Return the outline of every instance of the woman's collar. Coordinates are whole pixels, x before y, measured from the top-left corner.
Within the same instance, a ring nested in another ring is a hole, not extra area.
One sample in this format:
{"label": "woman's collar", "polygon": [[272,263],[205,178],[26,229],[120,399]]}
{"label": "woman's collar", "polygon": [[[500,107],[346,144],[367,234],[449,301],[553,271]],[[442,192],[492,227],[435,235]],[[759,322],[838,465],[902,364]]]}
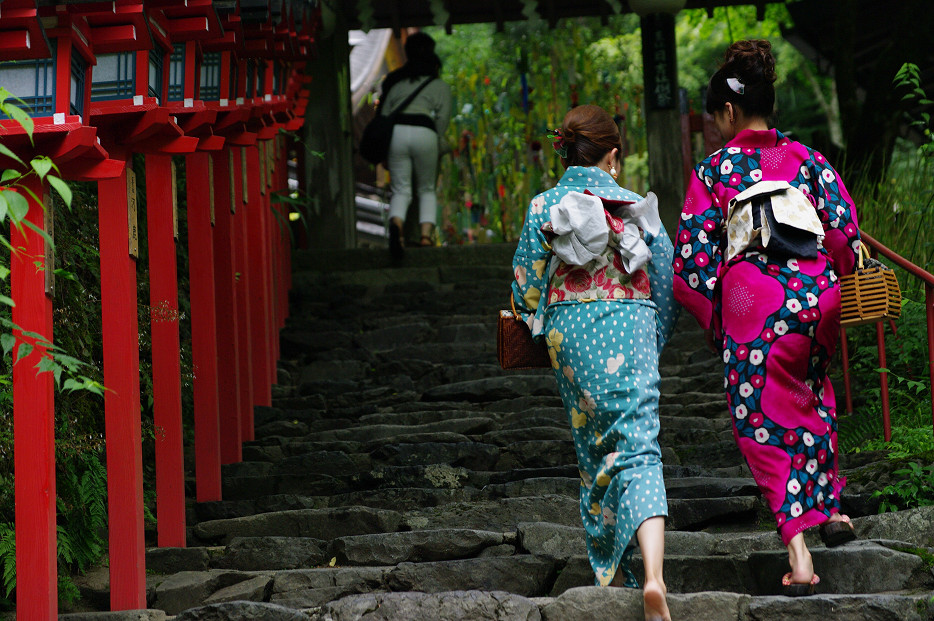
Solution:
{"label": "woman's collar", "polygon": [[780,144],[788,139],[778,130],[774,129],[760,130],[745,129],[741,131],[731,140],[726,145],[727,147],[756,148],[773,147]]}
{"label": "woman's collar", "polygon": [[557,185],[584,185],[590,187],[620,187],[616,180],[608,173],[597,166],[583,167],[585,166],[569,166],[559,181]]}

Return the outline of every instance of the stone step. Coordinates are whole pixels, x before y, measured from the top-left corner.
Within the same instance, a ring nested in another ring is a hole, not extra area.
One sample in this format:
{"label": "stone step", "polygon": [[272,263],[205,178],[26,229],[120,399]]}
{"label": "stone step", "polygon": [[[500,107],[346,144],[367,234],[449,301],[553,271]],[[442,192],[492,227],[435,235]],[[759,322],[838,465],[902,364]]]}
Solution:
{"label": "stone step", "polygon": [[[399,533],[388,543],[371,536],[343,539],[331,546],[335,556],[325,567],[244,571],[216,569],[175,574],[155,585],[154,604],[170,614],[182,611],[189,603],[220,601],[236,593],[238,598],[300,608],[319,606],[343,594],[382,591],[413,591],[432,593],[460,590],[502,591],[527,597],[557,597],[572,589],[593,586],[593,574],[586,556],[576,556],[562,562],[553,557],[516,553],[515,542],[500,533],[465,531],[457,542],[457,551],[449,547],[455,533]],[[934,579],[922,558],[867,541],[831,549],[815,548],[812,555],[824,589],[831,589],[835,596],[919,592],[932,591]],[[748,556],[681,556],[668,553],[665,560],[666,582],[670,595],[716,591],[752,596],[779,595],[781,576],[787,568],[787,553],[783,550],[751,552]],[[254,555],[258,542],[233,541],[230,548]],[[633,559],[633,574],[641,581],[641,559],[637,553]],[[469,558],[434,560],[458,552],[473,556]],[[266,544],[266,556],[282,547]],[[405,560],[408,555],[422,560]],[[370,565],[359,561],[378,561]]]}
{"label": "stone step", "polygon": [[[363,617],[373,621],[389,621],[403,619],[443,619],[451,621],[500,621],[504,619],[521,619],[529,621],[583,619],[602,621],[643,618],[642,592],[638,590],[591,587],[572,588],[555,598],[531,598],[503,592],[463,590],[432,593],[410,592],[383,592],[348,595],[312,609],[307,615],[277,604],[235,601],[193,608],[178,615],[176,621],[216,621],[260,618],[272,621],[357,621]],[[668,602],[673,619],[702,619],[711,621],[825,621],[828,609],[841,619],[872,619],[882,621],[927,621],[927,595],[902,593],[863,595],[818,595],[807,598],[790,598],[775,596],[755,596],[718,592],[702,592],[689,594],[669,594]],[[144,615],[132,618],[160,621],[166,616],[148,616],[159,611],[145,611]],[[89,617],[62,615],[62,619],[81,621]],[[703,611],[703,617],[697,617],[698,611]]]}

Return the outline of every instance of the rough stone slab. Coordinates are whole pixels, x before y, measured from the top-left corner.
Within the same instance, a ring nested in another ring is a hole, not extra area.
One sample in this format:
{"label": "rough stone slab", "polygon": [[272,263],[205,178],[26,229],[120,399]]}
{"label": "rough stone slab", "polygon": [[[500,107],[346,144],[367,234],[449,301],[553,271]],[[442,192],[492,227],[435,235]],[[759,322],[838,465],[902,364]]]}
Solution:
{"label": "rough stone slab", "polygon": [[[567,590],[557,597],[541,604],[542,621],[570,621],[575,620],[600,621],[611,621],[644,619],[642,590],[587,586]],[[684,595],[668,595],[668,603],[672,618],[695,621],[739,621],[743,610],[750,597],[745,595],[713,592]]]}
{"label": "rough stone slab", "polygon": [[73,621],[165,621],[166,617],[165,611],[156,609],[142,609],[138,610],[113,611],[109,612],[82,612],[63,614],[58,615],[58,620]]}
{"label": "rough stone slab", "polygon": [[858,536],[865,539],[888,539],[902,541],[925,547],[934,547],[934,505],[895,512],[857,518],[851,520]]}
{"label": "rough stone slab", "polygon": [[261,575],[218,590],[204,601],[205,604],[210,604],[237,601],[247,601],[260,602],[268,600],[271,593],[272,580],[271,576]]}
{"label": "rough stone slab", "polygon": [[203,571],[209,568],[212,556],[220,552],[220,548],[206,547],[189,547],[185,548],[171,547],[164,547],[160,548],[150,548],[146,550],[146,571],[162,574],[168,574],[183,571]]}
{"label": "rough stone slab", "polygon": [[500,458],[497,462],[495,469],[501,471],[519,469],[553,467],[573,464],[577,466],[577,460],[572,442],[568,440],[539,440],[537,441],[529,441],[515,442],[501,449]]}
{"label": "rough stone slab", "polygon": [[555,440],[567,442],[572,442],[572,435],[566,424],[562,427],[552,426],[541,426],[535,427],[529,426],[525,428],[496,430],[488,432],[481,437],[483,441],[494,445],[504,446],[518,442],[537,441],[548,441]]}
{"label": "rough stone slab", "polygon": [[163,610],[168,614],[176,614],[182,611],[200,604],[216,591],[254,577],[246,573],[221,570],[210,570],[205,572],[183,571],[170,576],[156,586],[152,603],[153,607]]}
{"label": "rough stone slab", "polygon": [[174,621],[252,621],[260,619],[264,621],[308,621],[310,617],[306,614],[300,611],[269,603],[241,601],[234,601],[223,603],[215,603],[186,610],[174,617]]}
{"label": "rough stone slab", "polygon": [[458,589],[492,591],[505,591],[529,597],[547,595],[555,578],[557,567],[553,561],[529,555],[520,556],[471,559],[425,563],[401,563],[387,574],[386,583],[391,591],[409,591],[438,592]]}
{"label": "rough stone slab", "polygon": [[681,499],[674,498],[669,499],[669,517],[667,523],[667,528],[675,530],[683,530],[700,529],[716,521],[747,519],[753,517],[761,505],[758,497],[742,496],[740,497]]}
{"label": "rough stone slab", "polygon": [[481,553],[484,549],[503,544],[506,539],[503,533],[497,532],[463,529],[448,529],[444,530],[427,530],[343,537],[334,540],[328,551],[328,556],[336,557],[338,563],[346,565],[393,565],[403,562],[425,562],[467,558]]}
{"label": "rough stone slab", "polygon": [[520,522],[543,521],[570,526],[580,526],[579,501],[575,498],[552,495],[552,496],[509,498],[492,502],[452,503],[447,505],[406,512],[402,522],[411,529],[468,528],[481,530],[504,531],[514,529]]}
{"label": "rough stone slab", "polygon": [[492,428],[495,423],[493,419],[482,417],[470,417],[409,426],[401,425],[374,425],[358,426],[351,428],[316,432],[313,437],[318,441],[349,440],[359,440],[363,438],[370,442],[382,439],[397,438],[401,439],[413,434],[442,432],[462,434],[481,434]]}
{"label": "rough stone slab", "polygon": [[480,402],[496,401],[527,396],[548,396],[557,395],[557,389],[554,377],[550,371],[544,370],[540,373],[532,373],[522,372],[499,377],[451,383],[430,388],[422,394],[422,401],[457,401]]}
{"label": "rough stone slab", "polygon": [[676,498],[682,499],[693,498],[721,498],[741,496],[759,496],[760,492],[753,478],[717,477],[684,477],[682,478],[666,478],[665,483],[666,491],[669,499]]}
{"label": "rough stone slab", "polygon": [[530,554],[564,560],[574,556],[586,556],[585,532],[582,526],[567,526],[543,522],[534,522],[532,523],[522,523],[518,525],[519,540],[521,548]]}
{"label": "rough stone slab", "polygon": [[536,603],[530,599],[510,593],[477,591],[451,591],[440,593],[379,593],[350,596],[329,604],[310,616],[316,621],[395,621],[404,620],[461,621],[540,621],[542,618]]}
{"label": "rough stone slab", "polygon": [[558,495],[579,498],[580,482],[580,477],[555,477],[534,477],[506,483],[490,484],[483,487],[483,493],[490,498],[513,498],[525,496]]}
{"label": "rough stone slab", "polygon": [[803,598],[790,598],[779,596],[753,598],[750,602],[744,619],[750,621],[826,621],[830,619],[869,621],[930,621],[934,616],[932,612],[931,593],[914,595],[875,594],[859,595],[819,595]]}
{"label": "rough stone slab", "polygon": [[329,540],[336,537],[377,532],[393,532],[397,530],[402,520],[402,514],[392,511],[372,509],[365,507],[350,507],[344,508],[295,510],[261,514],[244,517],[203,522],[195,526],[194,533],[200,540],[228,543],[235,537],[278,536],[314,536]]}
{"label": "rough stone slab", "polygon": [[224,551],[223,555],[214,562],[214,567],[246,571],[308,568],[323,564],[329,558],[326,554],[328,542],[308,537],[238,537],[233,539]]}
{"label": "rough stone slab", "polygon": [[[918,556],[890,549],[870,541],[857,541],[834,548],[816,548],[811,550],[815,570],[821,578],[821,583],[817,588],[818,592],[831,592],[839,594],[869,594],[912,589],[934,590],[934,577],[924,561]],[[750,553],[748,563],[749,569],[758,584],[758,595],[780,595],[780,578],[788,569],[787,551],[763,551]]]}
{"label": "rough stone slab", "polygon": [[413,465],[446,464],[456,467],[462,467],[472,470],[491,470],[499,457],[499,448],[490,444],[469,441],[466,436],[461,436],[457,442],[408,442],[392,444],[382,444],[369,455],[373,461],[386,465]]}
{"label": "rough stone slab", "polygon": [[273,599],[278,594],[286,593],[309,589],[318,589],[330,587],[370,587],[361,589],[357,592],[365,592],[382,586],[386,575],[392,569],[388,567],[341,567],[337,566],[317,569],[295,570],[275,572],[272,593]]}

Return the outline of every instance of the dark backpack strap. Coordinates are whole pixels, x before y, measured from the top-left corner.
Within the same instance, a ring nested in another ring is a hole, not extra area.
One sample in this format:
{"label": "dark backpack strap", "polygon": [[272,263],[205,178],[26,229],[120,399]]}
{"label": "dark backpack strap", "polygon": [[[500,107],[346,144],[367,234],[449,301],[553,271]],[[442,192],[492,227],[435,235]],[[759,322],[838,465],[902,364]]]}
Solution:
{"label": "dark backpack strap", "polygon": [[435,79],[435,78],[430,77],[421,84],[394,110],[387,116],[392,117],[404,110],[414,99],[422,89]]}

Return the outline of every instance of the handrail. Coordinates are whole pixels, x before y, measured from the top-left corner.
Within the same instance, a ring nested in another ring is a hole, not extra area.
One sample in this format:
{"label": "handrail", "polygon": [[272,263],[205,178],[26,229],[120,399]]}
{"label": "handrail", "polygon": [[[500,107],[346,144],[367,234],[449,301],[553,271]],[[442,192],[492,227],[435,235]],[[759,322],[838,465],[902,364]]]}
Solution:
{"label": "handrail", "polygon": [[[861,231],[861,238],[870,248],[873,259],[879,254],[924,283],[929,365],[929,376],[931,391],[932,428],[934,428],[934,275],[919,267],[885,246],[865,232]],[[880,377],[880,395],[882,400],[884,437],[885,442],[891,441],[890,409],[884,333],[884,325],[881,321],[876,323],[877,350],[879,355]],[[849,370],[846,330],[841,327],[841,354],[844,380],[847,414],[853,414],[851,386]],[[890,321],[890,328],[895,332],[894,322]]]}

